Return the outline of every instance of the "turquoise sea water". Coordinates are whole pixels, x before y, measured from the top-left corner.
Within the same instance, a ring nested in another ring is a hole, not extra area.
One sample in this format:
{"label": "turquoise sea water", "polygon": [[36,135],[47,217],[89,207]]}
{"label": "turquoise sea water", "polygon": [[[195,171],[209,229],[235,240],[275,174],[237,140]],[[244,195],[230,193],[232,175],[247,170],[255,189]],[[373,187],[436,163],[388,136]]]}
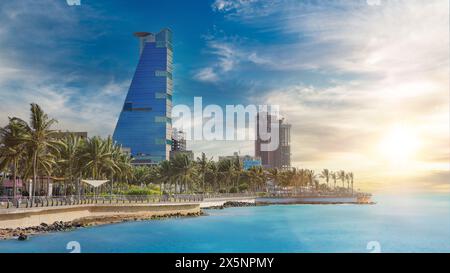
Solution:
{"label": "turquoise sea water", "polygon": [[136,222],[131,222],[80,229],[68,232],[54,233],[35,236],[24,242],[14,240],[0,241],[0,252],[70,252],[65,247],[70,240],[79,242],[82,252],[264,252],[371,252],[366,248],[369,242],[376,241],[381,248],[381,252],[450,252],[450,195],[434,195],[418,196],[399,197],[395,196],[383,196],[375,197],[376,205],[279,205],[255,207],[233,208],[221,210],[207,210],[209,216]]}

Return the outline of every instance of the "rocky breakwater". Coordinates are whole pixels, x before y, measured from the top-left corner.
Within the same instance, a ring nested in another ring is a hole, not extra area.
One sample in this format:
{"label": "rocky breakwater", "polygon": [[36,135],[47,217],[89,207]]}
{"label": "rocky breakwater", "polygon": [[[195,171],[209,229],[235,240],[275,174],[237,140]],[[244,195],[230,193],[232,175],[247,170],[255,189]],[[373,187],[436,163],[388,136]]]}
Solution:
{"label": "rocky breakwater", "polygon": [[82,223],[66,222],[59,221],[49,225],[44,223],[38,226],[29,227],[25,228],[7,229],[0,229],[0,239],[5,239],[16,238],[19,240],[26,240],[30,235],[61,231],[66,231],[85,226]]}
{"label": "rocky breakwater", "polygon": [[227,201],[223,205],[217,206],[212,206],[207,208],[210,209],[221,209],[233,207],[248,207],[255,206],[257,205],[253,202],[247,202],[231,201]]}
{"label": "rocky breakwater", "polygon": [[27,240],[32,235],[54,232],[68,231],[84,227],[101,225],[133,221],[153,220],[183,217],[191,217],[203,215],[203,212],[197,212],[193,213],[170,213],[159,215],[122,215],[102,216],[86,217],[68,222],[58,221],[51,224],[42,223],[38,226],[10,229],[0,229],[0,240],[15,238],[21,241]]}

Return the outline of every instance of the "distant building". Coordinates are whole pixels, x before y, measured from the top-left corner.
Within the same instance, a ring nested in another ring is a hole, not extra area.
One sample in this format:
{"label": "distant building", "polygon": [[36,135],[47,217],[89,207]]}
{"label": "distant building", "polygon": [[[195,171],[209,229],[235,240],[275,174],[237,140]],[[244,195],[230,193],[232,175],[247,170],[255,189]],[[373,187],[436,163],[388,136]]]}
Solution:
{"label": "distant building", "polygon": [[185,151],[186,149],[186,136],[184,131],[180,130],[174,129],[172,133],[172,141],[171,150],[174,151]]}
{"label": "distant building", "polygon": [[61,139],[62,139],[69,136],[69,135],[73,135],[79,137],[83,139],[87,139],[88,135],[88,133],[86,132],[80,132],[62,131],[58,131],[56,134],[56,138]]}
{"label": "distant building", "polygon": [[[280,119],[267,113],[258,113],[256,121],[257,137],[255,143],[255,156],[261,158],[262,163],[263,167],[268,168],[275,168],[286,169],[290,168],[291,164],[290,137],[291,125],[284,123],[284,119]],[[261,125],[260,122],[259,115],[267,115],[267,130],[271,132],[271,123],[274,122],[274,123],[278,122],[279,132],[279,143],[278,148],[272,151],[262,151],[261,145],[270,142],[266,141],[260,139],[259,129]]]}
{"label": "distant building", "polygon": [[261,159],[247,159],[243,160],[243,168],[244,170],[248,170],[253,167],[258,167],[262,166],[262,164]]}
{"label": "distant building", "polygon": [[284,120],[281,120],[280,131],[280,148],[279,146],[280,152],[280,167],[284,169],[287,169],[291,167],[291,149],[290,145],[291,141],[290,133],[291,129],[291,125],[289,124],[283,124]]}
{"label": "distant building", "polygon": [[242,167],[243,165],[243,169],[246,170],[250,169],[251,167],[260,166],[262,165],[261,158],[248,155],[245,155],[241,156],[236,152],[231,156],[219,156],[219,161],[224,160],[235,160],[237,157]]}
{"label": "distant building", "polygon": [[186,155],[190,160],[194,160],[194,155],[193,151],[189,150],[184,150],[186,151],[171,151],[170,154],[170,159],[172,159],[176,157],[177,155],[182,154]]}
{"label": "distant building", "polygon": [[172,95],[173,91],[172,72],[173,69],[172,34],[169,29],[163,29],[158,33],[138,32],[134,34],[139,40],[140,44],[140,58],[120,114],[113,136],[114,141],[130,150],[134,165],[152,165],[169,159],[172,143],[171,137],[172,129],[171,123]]}
{"label": "distant building", "polygon": [[194,160],[194,155],[193,151],[189,150],[186,149],[186,135],[184,131],[180,130],[174,129],[172,133],[172,142],[170,154],[170,159],[172,159],[179,154],[182,154],[187,155],[190,160]]}

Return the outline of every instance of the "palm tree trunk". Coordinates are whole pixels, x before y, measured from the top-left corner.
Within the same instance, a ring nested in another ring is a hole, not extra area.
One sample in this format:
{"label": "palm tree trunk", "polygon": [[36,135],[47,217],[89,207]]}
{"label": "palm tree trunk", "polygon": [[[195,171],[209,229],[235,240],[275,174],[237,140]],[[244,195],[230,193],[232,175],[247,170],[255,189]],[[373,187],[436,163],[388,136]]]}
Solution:
{"label": "palm tree trunk", "polygon": [[37,150],[35,150],[33,156],[33,179],[31,183],[31,187],[30,194],[29,193],[31,200],[31,206],[33,206],[34,187],[36,185],[37,177]]}
{"label": "palm tree trunk", "polygon": [[205,173],[203,173],[202,180],[202,184],[203,194],[205,191]]}
{"label": "palm tree trunk", "polygon": [[16,197],[17,189],[17,178],[16,180],[17,174],[17,159],[14,159],[14,165],[13,174],[14,178],[13,193],[13,202]]}
{"label": "palm tree trunk", "polygon": [[112,175],[111,178],[111,182],[110,195],[112,196],[113,195],[113,191],[114,179],[114,175]]}

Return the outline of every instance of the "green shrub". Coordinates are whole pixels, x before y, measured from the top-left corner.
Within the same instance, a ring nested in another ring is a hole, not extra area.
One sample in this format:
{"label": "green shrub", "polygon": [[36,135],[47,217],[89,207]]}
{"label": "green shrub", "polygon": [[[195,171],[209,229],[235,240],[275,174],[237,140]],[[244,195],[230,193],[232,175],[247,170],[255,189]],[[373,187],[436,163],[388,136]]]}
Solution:
{"label": "green shrub", "polygon": [[158,187],[149,186],[143,187],[135,186],[131,186],[127,188],[129,189],[123,190],[118,192],[118,194],[125,195],[159,195],[160,193],[160,191]]}
{"label": "green shrub", "polygon": [[243,192],[247,190],[248,190],[248,185],[247,183],[244,183],[240,184],[238,188],[239,190],[239,192]]}

